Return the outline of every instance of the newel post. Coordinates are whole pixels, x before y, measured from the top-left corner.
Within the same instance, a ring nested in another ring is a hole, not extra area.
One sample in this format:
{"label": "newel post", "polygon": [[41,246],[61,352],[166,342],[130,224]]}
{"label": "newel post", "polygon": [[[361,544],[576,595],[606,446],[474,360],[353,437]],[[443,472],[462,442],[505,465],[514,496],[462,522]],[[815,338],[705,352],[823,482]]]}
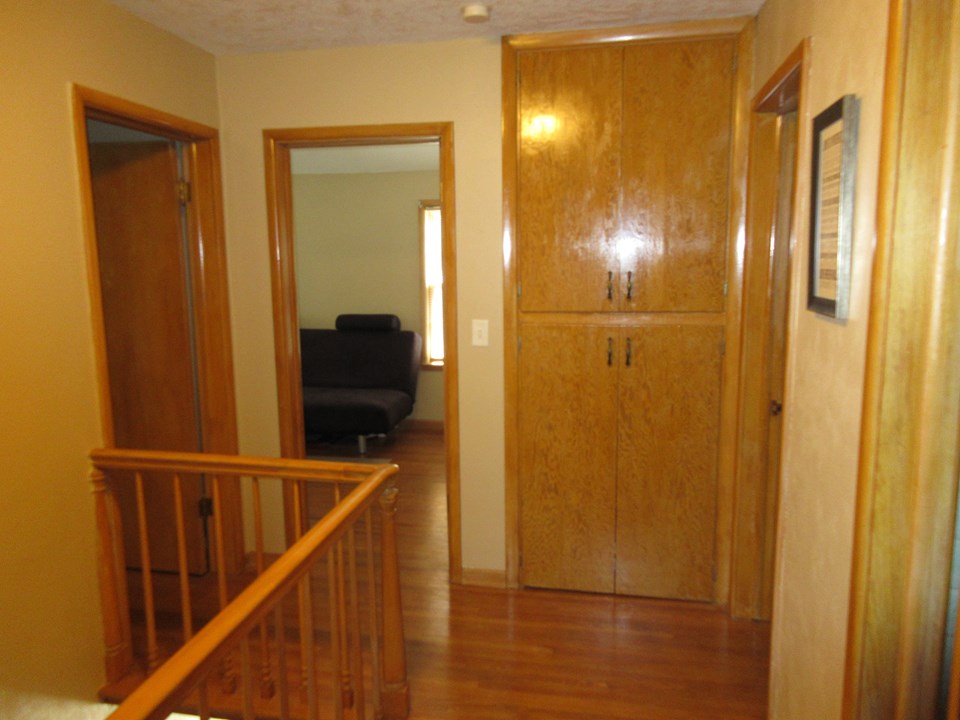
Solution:
{"label": "newel post", "polygon": [[126,590],[126,580],[123,574],[125,565],[122,535],[118,524],[119,514],[114,506],[115,502],[104,473],[95,467],[90,473],[94,496],[97,530],[97,560],[104,631],[106,675],[108,683],[116,682],[126,675],[133,663]]}
{"label": "newel post", "polygon": [[398,555],[396,537],[397,487],[385,489],[379,500],[381,512],[381,567],[383,604],[382,619],[383,626],[382,663],[383,682],[381,703],[382,717],[386,720],[403,720],[409,716],[409,690],[407,680]]}

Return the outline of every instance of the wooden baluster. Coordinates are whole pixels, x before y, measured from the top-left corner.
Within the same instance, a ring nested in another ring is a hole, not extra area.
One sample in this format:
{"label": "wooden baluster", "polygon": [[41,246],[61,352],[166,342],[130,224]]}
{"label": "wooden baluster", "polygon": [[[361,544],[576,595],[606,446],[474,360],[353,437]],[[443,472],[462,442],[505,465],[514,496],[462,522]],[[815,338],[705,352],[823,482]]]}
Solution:
{"label": "wooden baluster", "polygon": [[[225,608],[229,601],[228,581],[226,569],[222,500],[221,495],[221,478],[215,474],[212,479],[212,495],[214,511],[214,542],[218,588],[219,607],[221,611]],[[222,691],[226,694],[234,694],[237,689],[238,677],[233,669],[232,652],[227,652],[222,659],[220,674]]]}
{"label": "wooden baluster", "polygon": [[406,663],[396,534],[397,488],[391,487],[384,491],[379,500],[381,511],[381,570],[383,633],[383,693],[381,698],[383,718],[387,720],[403,720],[409,716],[409,691],[406,673]]}
{"label": "wooden baluster", "polygon": [[118,682],[129,670],[133,662],[129,631],[129,612],[125,584],[121,579],[125,572],[125,563],[121,529],[114,521],[115,516],[112,506],[115,502],[105,475],[101,470],[94,468],[91,472],[91,480],[93,487],[98,535],[98,565],[104,629],[106,677],[109,683]]}
{"label": "wooden baluster", "polygon": [[242,715],[244,720],[254,720],[255,716],[253,701],[252,659],[251,658],[249,635],[244,635],[240,641],[241,673]]}
{"label": "wooden baluster", "polygon": [[308,720],[316,720],[318,713],[317,674],[314,629],[311,584],[311,577],[308,572],[299,583],[299,612],[303,687],[306,695],[307,715]]}
{"label": "wooden baluster", "polygon": [[327,554],[328,583],[330,627],[331,681],[332,693],[334,700],[334,720],[342,720],[344,716],[344,698],[342,692],[337,692],[340,682],[343,660],[341,649],[342,645],[341,637],[342,633],[341,613],[339,603],[337,578],[339,574],[338,567],[338,558],[335,546]]}
{"label": "wooden baluster", "polygon": [[[260,672],[260,697],[267,699],[273,697],[276,691],[275,683],[272,677],[270,658],[270,648],[268,628],[266,618],[260,622],[259,630],[261,667]],[[262,505],[259,478],[252,477],[252,486],[255,545],[255,558],[256,572],[258,577],[264,572],[265,564],[263,534]]]}
{"label": "wooden baluster", "polygon": [[179,473],[175,473],[173,478],[175,502],[175,518],[178,554],[178,564],[180,587],[182,624],[183,628],[183,642],[185,643],[193,636],[191,599],[189,581],[189,573],[183,504],[182,480]]}
{"label": "wooden baluster", "polygon": [[209,704],[207,679],[203,677],[198,686],[198,714],[201,720],[210,720],[211,714]]}
{"label": "wooden baluster", "polygon": [[350,654],[350,641],[349,612],[346,593],[344,544],[341,539],[334,545],[334,552],[336,556],[336,589],[338,628],[339,680],[339,694],[342,700],[343,716],[349,720],[354,720],[354,694],[352,678],[352,666]]}
{"label": "wooden baluster", "polygon": [[155,605],[150,552],[149,548],[148,527],[143,479],[141,472],[135,472],[136,499],[140,548],[141,571],[143,584],[144,608],[147,636],[147,673],[152,673],[160,664],[156,630]]}
{"label": "wooden baluster", "polygon": [[[301,672],[301,697],[306,697],[308,717],[316,717],[317,709],[314,645],[315,640],[312,607],[312,591],[309,572],[298,586],[298,614],[300,634]],[[305,532],[306,501],[306,485],[304,481],[296,480],[293,485],[294,534],[297,541]]]}
{"label": "wooden baluster", "polygon": [[290,718],[289,686],[289,675],[287,657],[285,622],[283,611],[283,599],[277,605],[274,611],[274,620],[278,661],[278,675],[280,686],[280,718]]}
{"label": "wooden baluster", "polygon": [[373,539],[373,513],[368,509],[364,514],[366,563],[367,569],[366,575],[368,618],[370,644],[372,692],[373,714],[375,718],[381,717],[380,697],[382,692],[381,681],[380,632],[378,619],[377,596],[378,598]]}
{"label": "wooden baluster", "polygon": [[124,610],[120,619],[123,627],[123,635],[126,644],[129,649],[129,662],[132,667],[134,662],[128,581],[127,562],[125,551],[125,535],[122,515],[118,498],[113,489],[114,480],[109,480],[110,485],[107,500],[114,535],[115,559],[115,565],[117,572],[118,599],[120,606]]}
{"label": "wooden baluster", "polygon": [[[342,700],[343,716],[352,720],[355,716],[355,698],[352,675],[352,664],[350,652],[350,634],[349,611],[346,592],[344,543],[342,539],[335,544],[333,551],[336,557],[335,568],[335,603],[337,610],[337,637],[336,650],[339,654],[339,690]],[[342,500],[341,486],[338,482],[334,487],[334,504],[338,505]]]}
{"label": "wooden baluster", "polygon": [[359,597],[356,559],[357,555],[355,532],[355,523],[348,528],[346,535],[347,541],[347,575],[349,598],[349,602],[346,607],[347,617],[350,630],[350,639],[349,652],[351,660],[353,683],[352,695],[353,707],[352,717],[361,719],[365,717],[365,703],[363,677],[362,639],[360,623]]}

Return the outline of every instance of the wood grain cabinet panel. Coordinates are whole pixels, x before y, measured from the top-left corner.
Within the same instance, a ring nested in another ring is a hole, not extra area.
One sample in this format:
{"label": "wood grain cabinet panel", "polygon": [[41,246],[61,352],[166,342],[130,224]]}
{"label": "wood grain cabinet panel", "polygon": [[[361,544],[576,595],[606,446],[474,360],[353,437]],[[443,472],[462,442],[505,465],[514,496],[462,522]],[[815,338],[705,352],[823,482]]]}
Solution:
{"label": "wood grain cabinet panel", "polygon": [[720,390],[723,329],[719,326],[669,325],[626,329],[631,362],[620,365],[617,488],[617,549],[616,592],[624,594],[709,601],[713,598],[720,416]]}
{"label": "wood grain cabinet panel", "polygon": [[520,459],[521,489],[520,503],[524,583],[531,586],[590,591],[614,592],[617,365],[617,329],[589,326],[534,326],[524,328],[519,380],[524,401],[520,409],[520,433],[524,440]]}
{"label": "wood grain cabinet panel", "polygon": [[730,39],[698,40],[637,44],[625,47],[623,78],[622,208],[619,247],[622,276],[631,272],[632,291],[622,293],[622,310],[650,312],[723,312],[726,274],[728,199],[735,43]]}
{"label": "wood grain cabinet panel", "polygon": [[521,289],[520,305],[523,311],[603,311],[615,308],[619,267],[616,244],[618,228],[620,182],[619,159],[621,136],[621,74],[622,54],[619,48],[590,48],[565,51],[546,51],[523,54],[519,63],[519,123],[520,127],[519,180],[519,235],[524,239],[518,249]]}

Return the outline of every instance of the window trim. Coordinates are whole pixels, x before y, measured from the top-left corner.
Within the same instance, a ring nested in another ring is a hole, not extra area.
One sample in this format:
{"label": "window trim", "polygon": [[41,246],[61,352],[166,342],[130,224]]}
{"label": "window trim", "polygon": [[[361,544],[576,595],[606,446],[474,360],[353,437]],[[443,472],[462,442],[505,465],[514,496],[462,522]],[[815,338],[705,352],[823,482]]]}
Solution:
{"label": "window trim", "polygon": [[[440,214],[440,235],[437,239],[439,255],[437,259],[442,277],[443,269],[443,219],[440,199],[421,200],[418,204],[420,268],[421,317],[423,333],[423,344],[421,360],[421,368],[427,370],[442,370],[444,366],[444,358],[436,359],[430,359],[429,349],[431,345],[430,338],[434,328],[430,321],[430,300],[426,277],[427,273],[426,240],[425,236],[426,222],[426,216],[429,211],[435,211]],[[438,331],[443,342],[443,302],[442,294],[439,300],[440,323]],[[439,287],[443,288],[443,278]]]}

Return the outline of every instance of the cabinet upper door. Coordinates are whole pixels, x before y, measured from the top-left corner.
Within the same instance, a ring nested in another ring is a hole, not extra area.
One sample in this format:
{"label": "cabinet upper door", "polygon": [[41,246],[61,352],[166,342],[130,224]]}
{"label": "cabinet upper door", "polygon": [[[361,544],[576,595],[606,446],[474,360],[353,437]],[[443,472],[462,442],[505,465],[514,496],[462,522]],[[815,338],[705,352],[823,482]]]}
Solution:
{"label": "cabinet upper door", "polygon": [[620,241],[621,284],[630,283],[629,300],[624,289],[621,309],[638,312],[723,312],[728,228],[730,150],[735,46],[733,39],[698,39],[628,45],[624,50],[623,73],[624,85],[622,177],[623,189]]}
{"label": "cabinet upper door", "polygon": [[540,50],[521,53],[518,62],[519,84],[519,161],[518,165],[519,221],[518,268],[521,311],[600,311],[617,309],[619,266],[616,249],[620,194],[621,92],[622,49],[616,48],[586,48],[569,50]]}
{"label": "cabinet upper door", "polygon": [[546,326],[526,326],[521,331],[519,432],[523,441],[519,460],[520,518],[522,553],[522,583],[531,586],[602,592],[614,591],[617,388],[618,331],[614,328],[568,325]]}

